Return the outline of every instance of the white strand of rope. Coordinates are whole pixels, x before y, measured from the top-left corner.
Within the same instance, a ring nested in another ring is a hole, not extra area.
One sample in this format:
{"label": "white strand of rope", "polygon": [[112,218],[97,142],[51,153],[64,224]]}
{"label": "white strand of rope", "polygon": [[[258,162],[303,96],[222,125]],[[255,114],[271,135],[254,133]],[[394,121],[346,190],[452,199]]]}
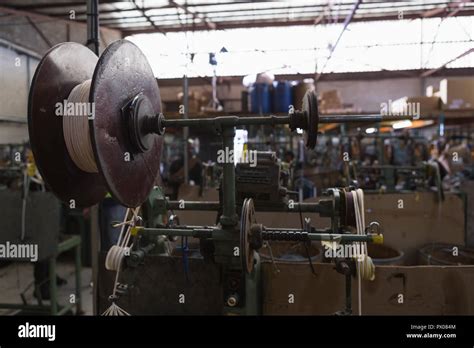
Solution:
{"label": "white strand of rope", "polygon": [[[63,136],[69,154],[75,164],[82,170],[89,173],[97,173],[98,171],[93,152],[92,147],[89,129],[89,117],[88,112],[90,104],[89,99],[91,80],[87,80],[73,88],[68,97],[66,105],[63,111]],[[73,105],[72,114],[69,114],[69,105]],[[66,109],[68,114],[66,116]]]}
{"label": "white strand of rope", "polygon": [[[128,244],[130,240],[131,236],[131,227],[133,227],[136,220],[138,216],[138,208],[132,210],[128,208],[125,214],[123,222],[119,224],[114,225],[114,227],[121,226],[121,231],[118,239],[115,245],[113,245],[109,250],[105,262],[105,266],[107,270],[118,271],[120,267],[122,260],[125,255],[126,251],[129,249]],[[131,211],[133,213],[132,217],[129,221],[128,219]]]}
{"label": "white strand of rope", "polygon": [[[131,248],[132,246],[128,246],[131,236],[131,230],[138,218],[139,207],[132,210],[127,208],[123,221],[121,224],[121,231],[117,243],[110,248],[106,256],[105,265],[106,269],[116,271],[112,297],[115,297],[121,268],[126,250]],[[131,315],[121,308],[113,300],[112,305],[101,315],[110,316]],[[129,221],[128,219],[131,211],[133,215]]]}
{"label": "white strand of rope", "polygon": [[[375,277],[375,268],[371,258],[367,255],[367,243],[358,243],[360,247],[361,253],[357,260],[358,290],[358,309],[359,315],[362,315],[362,294],[361,283],[362,279],[367,280],[373,280]],[[357,234],[361,235],[365,234],[364,194],[362,189],[358,189],[351,192],[353,198],[356,220]]]}

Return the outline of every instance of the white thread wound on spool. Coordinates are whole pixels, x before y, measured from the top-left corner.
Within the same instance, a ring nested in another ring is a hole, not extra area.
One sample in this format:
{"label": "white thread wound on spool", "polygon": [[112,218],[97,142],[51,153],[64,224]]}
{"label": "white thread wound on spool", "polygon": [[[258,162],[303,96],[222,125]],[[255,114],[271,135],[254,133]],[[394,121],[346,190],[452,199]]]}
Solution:
{"label": "white thread wound on spool", "polygon": [[[91,80],[87,80],[73,88],[68,97],[66,107],[68,110],[68,114],[63,116],[63,135],[68,152],[74,163],[82,170],[89,173],[97,173],[98,171],[93,152],[89,129],[89,117],[88,113],[89,107],[89,97]],[[73,105],[73,111],[70,115],[68,105]]]}

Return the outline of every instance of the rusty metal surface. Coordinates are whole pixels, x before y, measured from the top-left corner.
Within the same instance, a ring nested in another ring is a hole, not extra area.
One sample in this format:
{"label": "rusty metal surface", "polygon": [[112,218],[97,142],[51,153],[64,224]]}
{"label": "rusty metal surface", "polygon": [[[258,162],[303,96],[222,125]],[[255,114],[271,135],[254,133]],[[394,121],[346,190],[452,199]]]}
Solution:
{"label": "rusty metal surface", "polygon": [[132,43],[126,40],[118,40],[108,46],[100,58],[96,67],[91,87],[91,98],[96,104],[96,116],[94,120],[90,120],[90,129],[96,161],[111,193],[122,204],[129,207],[135,207],[143,203],[152,188],[159,173],[162,143],[162,136],[155,135],[151,148],[143,153],[134,153],[129,143],[126,125],[120,110],[138,93],[143,93],[151,102],[155,113],[161,112],[161,102],[158,85],[148,61],[140,50]]}
{"label": "rusty metal surface", "polygon": [[[120,298],[117,304],[133,315],[221,315],[224,301],[219,265],[207,263],[202,259],[194,258],[189,258],[189,282],[186,279],[182,257],[153,256],[148,254],[144,264],[138,267],[137,271],[136,282],[128,294]],[[115,272],[105,270],[104,265],[106,252],[99,255],[98,302],[99,313],[105,311],[110,305],[108,298],[112,292],[115,276]],[[184,295],[184,303],[180,303],[179,298],[180,293]],[[129,271],[124,271],[125,276]]]}
{"label": "rusty metal surface", "polygon": [[41,174],[46,183],[56,196],[68,204],[71,199],[75,200],[76,206],[85,207],[97,203],[105,194],[105,187],[99,174],[87,173],[79,169],[73,162],[69,155],[63,138],[62,117],[55,115],[56,103],[61,103],[68,98],[70,92],[74,86],[92,77],[97,58],[90,50],[80,44],[67,42],[55,46],[47,52],[39,64],[33,78],[29,94],[28,117],[29,138],[36,163]]}

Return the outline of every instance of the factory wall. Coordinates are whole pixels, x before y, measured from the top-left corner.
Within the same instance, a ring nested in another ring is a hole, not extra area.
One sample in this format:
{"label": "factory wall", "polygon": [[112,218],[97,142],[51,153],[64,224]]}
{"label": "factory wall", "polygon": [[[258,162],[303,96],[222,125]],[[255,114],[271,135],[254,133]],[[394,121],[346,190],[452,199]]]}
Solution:
{"label": "factory wall", "polygon": [[[22,142],[28,139],[26,121],[29,86],[38,62],[48,49],[58,43],[66,41],[72,41],[85,44],[87,40],[87,29],[85,24],[79,23],[70,23],[63,21],[46,21],[42,19],[32,19],[37,29],[23,16],[12,15],[0,17],[0,91],[0,106],[0,144]],[[114,30],[102,29],[100,39],[100,48],[103,49],[111,42],[121,38],[120,32]],[[48,43],[43,37],[47,38]],[[39,31],[43,32],[42,36]]]}
{"label": "factory wall", "polygon": [[[319,91],[334,90],[339,90],[343,103],[353,104],[354,108],[366,112],[380,112],[380,104],[384,103],[408,96],[424,96],[426,89],[429,85],[439,86],[440,81],[449,76],[435,76],[437,77],[417,78],[419,77],[407,78],[394,78],[375,80],[352,80],[330,81],[323,81],[319,83]],[[455,79],[465,79],[470,78],[465,76],[456,76]]]}
{"label": "factory wall", "polygon": [[[331,81],[320,81],[317,85],[318,92],[333,90],[338,90],[344,104],[350,104],[354,110],[362,112],[371,112],[376,113],[380,112],[381,103],[387,103],[406,96],[421,96],[425,95],[425,90],[428,85],[439,85],[439,81],[449,76],[437,76],[425,78],[418,77],[370,79],[354,79]],[[227,112],[236,112],[241,111],[241,94],[245,89],[241,82],[241,78],[221,78],[218,87],[218,98],[224,105]],[[172,79],[162,81],[158,79],[163,103],[172,103],[178,101],[177,97],[178,93],[182,92],[182,83],[181,79],[172,80]],[[202,79],[190,79],[190,93],[196,92],[201,94],[205,91],[211,93],[211,85]],[[457,76],[454,78],[470,78]]]}
{"label": "factory wall", "polygon": [[[12,15],[0,17],[0,23],[1,29],[0,34],[0,38],[7,41],[35,52],[42,56],[51,47],[58,43],[68,41],[86,44],[87,40],[87,27],[85,23],[56,19],[49,17],[30,18],[34,25],[25,17],[20,15]],[[121,38],[121,34],[119,31],[101,27],[99,39],[100,43],[100,49],[103,50],[107,45],[116,40]]]}
{"label": "factory wall", "polygon": [[3,106],[0,109],[0,143],[17,143],[26,141],[28,137],[26,124],[28,92],[31,80],[39,60],[39,56],[35,56],[7,47],[4,45],[0,47],[0,62],[1,66],[0,73],[0,88],[2,92],[0,95],[0,104]]}

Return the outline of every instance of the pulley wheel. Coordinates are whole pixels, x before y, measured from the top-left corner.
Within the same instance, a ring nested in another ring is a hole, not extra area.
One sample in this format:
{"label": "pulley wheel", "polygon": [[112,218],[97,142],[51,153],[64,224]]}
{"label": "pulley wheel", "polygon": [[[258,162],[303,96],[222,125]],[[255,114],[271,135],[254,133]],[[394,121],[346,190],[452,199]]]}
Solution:
{"label": "pulley wheel", "polygon": [[74,203],[76,207],[85,207],[93,205],[102,199],[106,193],[105,185],[99,173],[87,173],[77,167],[69,155],[63,136],[63,122],[62,117],[56,115],[58,105],[64,103],[73,88],[86,80],[91,79],[98,59],[93,52],[84,46],[76,43],[66,42],[57,45],[50,49],[40,61],[34,75],[30,89],[28,104],[28,123],[29,137],[36,164],[43,179],[50,190],[60,199],[68,205]]}
{"label": "pulley wheel", "polygon": [[307,128],[304,132],[304,137],[307,149],[313,149],[316,145],[317,141],[318,127],[319,119],[318,104],[317,95],[314,90],[308,90],[305,94],[303,101],[303,111],[306,118],[306,122]]}
{"label": "pulley wheel", "polygon": [[109,45],[100,57],[93,75],[90,98],[95,102],[95,113],[98,117],[89,121],[94,154],[98,168],[108,186],[109,191],[119,202],[128,207],[136,207],[144,202],[154,185],[159,173],[162,143],[162,137],[156,134],[147,135],[147,146],[146,151],[139,151],[131,144],[130,135],[130,120],[123,114],[123,110],[138,94],[146,100],[146,112],[153,116],[161,112],[161,101],[158,85],[151,68],[146,58],[137,46],[126,40],[118,40]]}
{"label": "pulley wheel", "polygon": [[354,202],[354,200],[351,191],[342,190],[342,195],[344,207],[344,211],[342,217],[343,217],[342,221],[343,225],[352,227],[357,228],[355,207]]}
{"label": "pulley wheel", "polygon": [[243,272],[244,271],[249,274],[252,272],[254,265],[254,251],[250,244],[251,232],[251,228],[253,224],[256,224],[255,210],[253,200],[250,198],[245,198],[242,209],[240,225],[240,252]]}

